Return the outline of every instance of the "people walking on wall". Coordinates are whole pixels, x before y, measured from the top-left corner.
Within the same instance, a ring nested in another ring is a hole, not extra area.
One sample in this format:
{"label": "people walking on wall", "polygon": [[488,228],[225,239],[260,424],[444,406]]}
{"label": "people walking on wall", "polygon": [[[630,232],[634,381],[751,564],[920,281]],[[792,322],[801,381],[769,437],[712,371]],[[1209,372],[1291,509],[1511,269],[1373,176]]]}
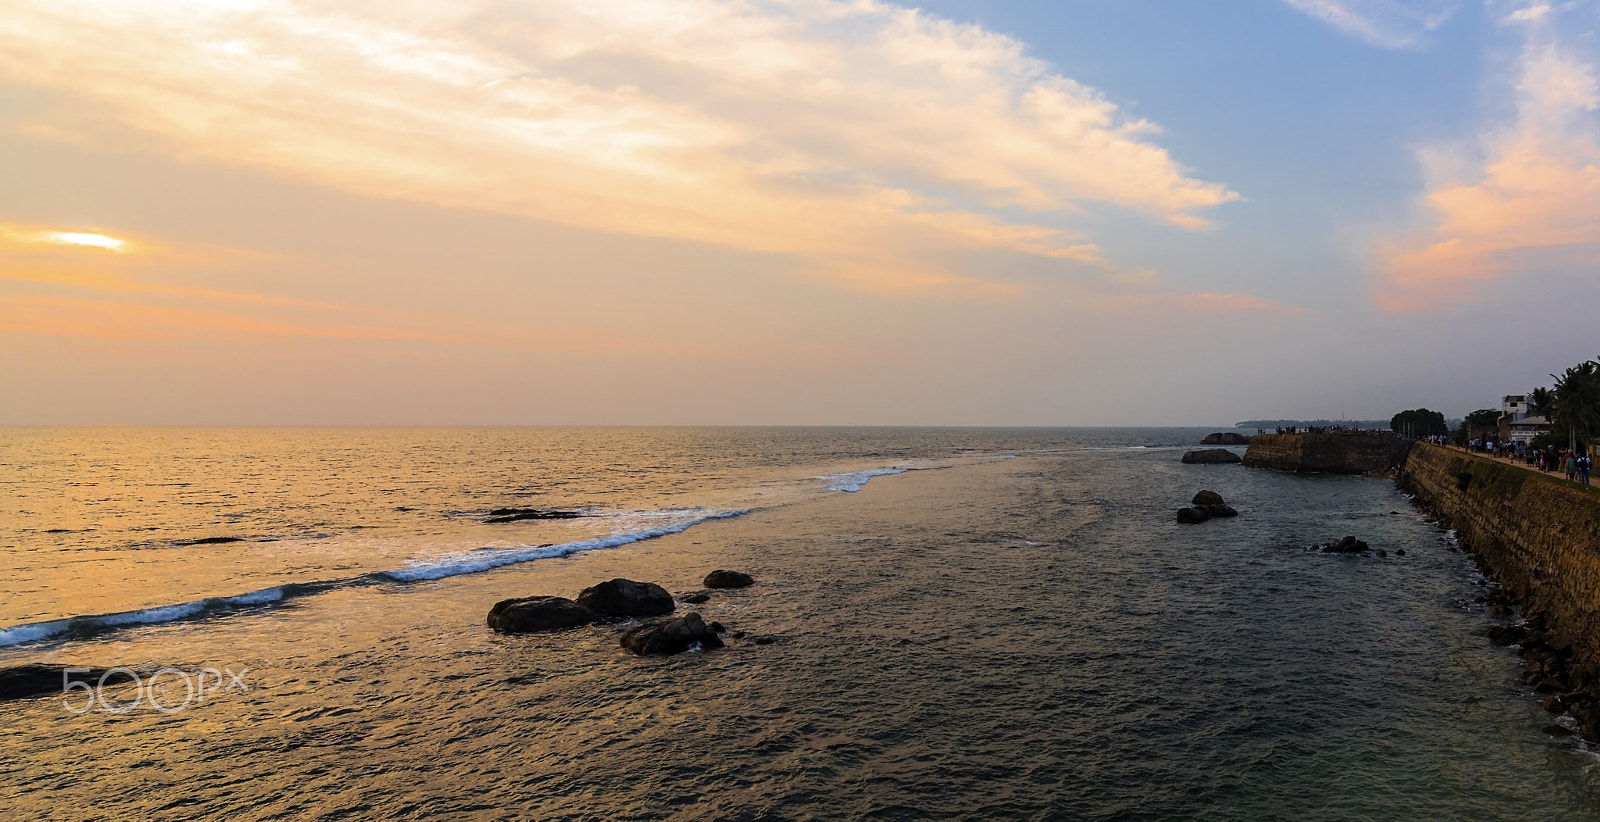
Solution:
{"label": "people walking on wall", "polygon": [[1565,462],[1566,476],[1569,481],[1575,480],[1577,472],[1576,462],[1576,458],[1574,454],[1570,452],[1567,455]]}

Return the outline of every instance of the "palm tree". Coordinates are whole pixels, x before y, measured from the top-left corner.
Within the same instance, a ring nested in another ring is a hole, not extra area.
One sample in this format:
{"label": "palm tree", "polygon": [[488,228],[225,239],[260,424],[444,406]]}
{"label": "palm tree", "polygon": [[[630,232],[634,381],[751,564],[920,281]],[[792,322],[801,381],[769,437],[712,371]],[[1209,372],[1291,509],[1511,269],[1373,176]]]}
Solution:
{"label": "palm tree", "polygon": [[1548,402],[1548,409],[1552,416],[1552,421],[1569,429],[1569,442],[1572,453],[1576,452],[1580,431],[1586,444],[1590,441],[1590,432],[1600,425],[1600,363],[1590,360],[1568,368],[1559,376],[1552,374],[1555,385]]}
{"label": "palm tree", "polygon": [[1528,397],[1529,410],[1532,415],[1548,418],[1553,414],[1554,395],[1548,388],[1538,387],[1529,392]]}

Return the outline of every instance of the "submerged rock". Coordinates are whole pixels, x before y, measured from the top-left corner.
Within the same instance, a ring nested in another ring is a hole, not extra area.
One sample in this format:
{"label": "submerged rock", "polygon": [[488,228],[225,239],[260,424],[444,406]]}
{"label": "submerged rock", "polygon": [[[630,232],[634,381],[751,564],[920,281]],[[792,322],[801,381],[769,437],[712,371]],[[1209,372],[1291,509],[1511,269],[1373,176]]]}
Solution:
{"label": "submerged rock", "polygon": [[595,620],[595,615],[588,609],[566,598],[550,596],[536,596],[503,600],[495,604],[488,613],[487,625],[494,630],[514,633],[533,632],[563,629],[587,624]]}
{"label": "submerged rock", "polygon": [[638,655],[670,655],[684,652],[696,645],[702,648],[719,648],[724,646],[716,631],[706,625],[698,613],[691,612],[683,616],[638,626],[624,633],[620,639],[621,646]]}
{"label": "submerged rock", "polygon": [[1188,507],[1177,510],[1177,522],[1182,523],[1193,524],[1207,521],[1211,518],[1211,514],[1204,507]]}
{"label": "submerged rock", "polygon": [[1204,506],[1205,510],[1213,517],[1230,517],[1237,516],[1237,511],[1231,507],[1225,504],[1214,504]]}
{"label": "submerged rock", "polygon": [[676,608],[670,593],[657,584],[617,578],[585,589],[578,595],[577,604],[600,616],[619,617],[655,616],[670,613]]}
{"label": "submerged rock", "polygon": [[1202,439],[1201,443],[1207,445],[1248,445],[1250,441],[1249,437],[1233,432],[1220,432],[1207,435]]}
{"label": "submerged rock", "polygon": [[487,523],[504,523],[527,520],[546,520],[579,518],[584,515],[576,511],[547,509],[513,508],[499,508],[491,511],[483,521]]}
{"label": "submerged rock", "polygon": [[753,577],[746,573],[719,569],[710,573],[704,578],[703,583],[706,588],[718,589],[741,588],[751,586],[754,581]]}
{"label": "submerged rock", "polygon": [[62,693],[66,684],[66,667],[74,667],[71,680],[88,682],[92,685],[98,681],[104,672],[99,670],[89,670],[72,666],[37,664],[25,664],[0,669],[0,700],[11,700]]}
{"label": "submerged rock", "polygon": [[1202,449],[1185,452],[1181,460],[1184,464],[1230,464],[1242,462],[1242,458],[1233,452],[1225,449]]}
{"label": "submerged rock", "polygon": [[1356,553],[1369,551],[1370,547],[1367,543],[1352,536],[1347,535],[1337,542],[1324,545],[1321,550],[1330,553]]}
{"label": "submerged rock", "polygon": [[679,596],[679,600],[688,604],[700,604],[709,600],[710,596],[708,592],[704,591],[697,591]]}
{"label": "submerged rock", "polygon": [[245,538],[234,536],[222,536],[218,537],[208,537],[190,540],[182,540],[172,543],[177,546],[194,546],[231,543],[245,541]]}

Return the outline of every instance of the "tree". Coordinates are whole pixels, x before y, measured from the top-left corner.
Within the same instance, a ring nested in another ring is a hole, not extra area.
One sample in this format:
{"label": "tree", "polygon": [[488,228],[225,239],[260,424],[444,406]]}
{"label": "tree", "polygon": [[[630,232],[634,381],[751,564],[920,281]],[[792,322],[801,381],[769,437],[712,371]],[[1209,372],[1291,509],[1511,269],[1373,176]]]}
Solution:
{"label": "tree", "polygon": [[1600,427],[1600,363],[1590,360],[1568,368],[1559,376],[1552,374],[1555,384],[1548,401],[1549,415],[1556,427],[1568,429],[1570,450],[1576,451],[1580,442],[1587,444],[1591,438],[1591,432]]}
{"label": "tree", "polygon": [[1442,412],[1436,412],[1423,408],[1419,408],[1400,412],[1390,419],[1390,430],[1404,437],[1424,437],[1447,434],[1448,429]]}
{"label": "tree", "polygon": [[1467,414],[1463,422],[1470,428],[1492,428],[1497,426],[1501,412],[1496,409],[1480,409]]}

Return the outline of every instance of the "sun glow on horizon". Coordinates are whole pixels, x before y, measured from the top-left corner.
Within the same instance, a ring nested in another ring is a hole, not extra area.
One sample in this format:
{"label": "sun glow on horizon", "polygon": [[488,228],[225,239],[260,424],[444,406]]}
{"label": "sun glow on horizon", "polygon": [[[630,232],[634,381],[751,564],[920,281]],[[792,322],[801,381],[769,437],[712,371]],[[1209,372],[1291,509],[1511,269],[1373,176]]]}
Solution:
{"label": "sun glow on horizon", "polygon": [[61,244],[93,247],[116,251],[121,251],[126,245],[125,241],[105,235],[94,233],[72,232],[51,232],[43,236],[46,241]]}

